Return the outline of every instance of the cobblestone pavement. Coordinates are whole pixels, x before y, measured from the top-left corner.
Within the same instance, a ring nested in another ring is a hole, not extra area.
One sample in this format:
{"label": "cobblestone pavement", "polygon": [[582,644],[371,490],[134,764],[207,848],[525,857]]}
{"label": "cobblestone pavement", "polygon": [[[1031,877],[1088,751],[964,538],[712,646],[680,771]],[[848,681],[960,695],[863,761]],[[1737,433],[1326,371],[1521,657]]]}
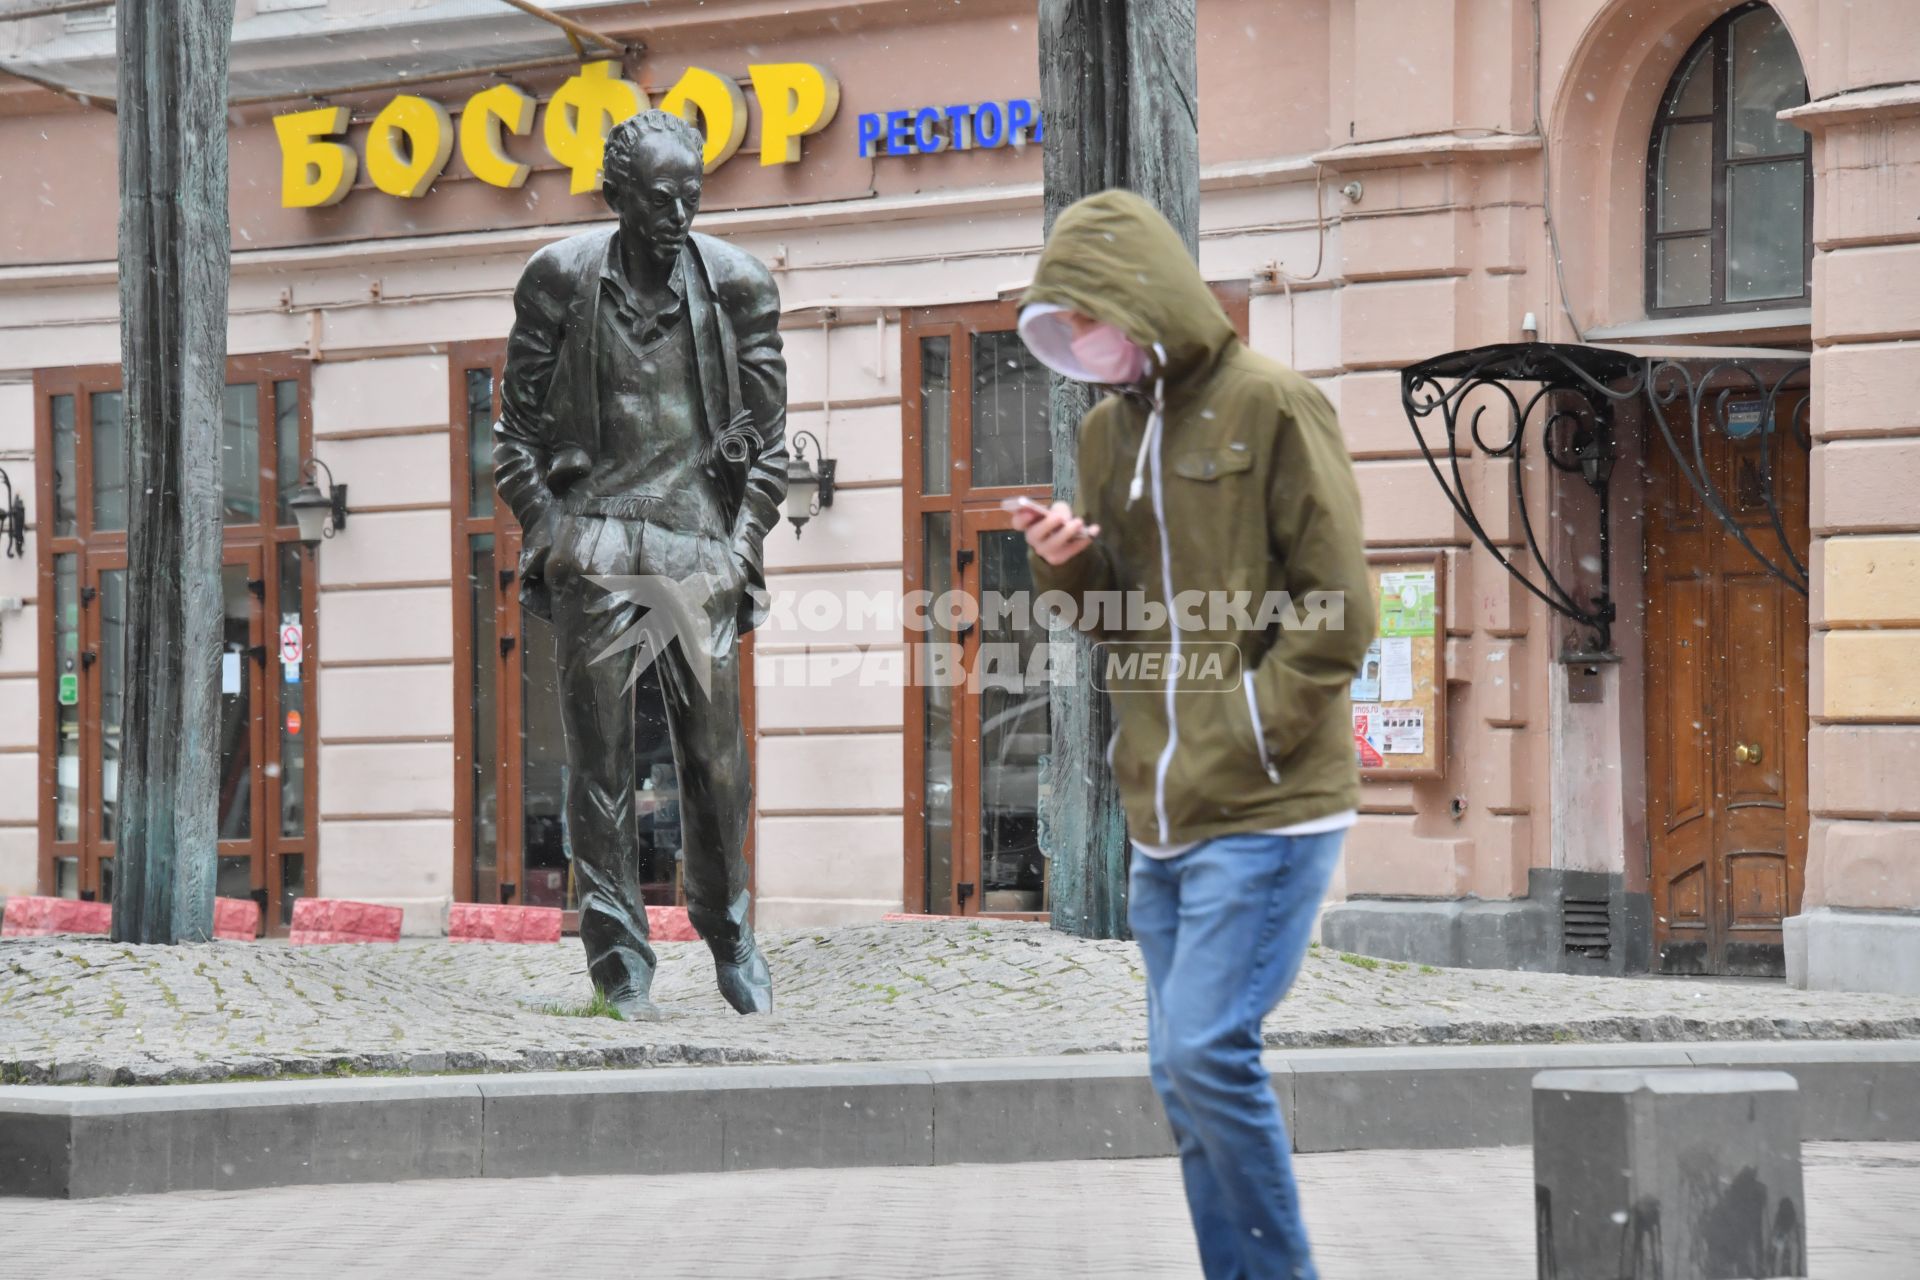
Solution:
{"label": "cobblestone pavement", "polygon": [[[1174,1160],[436,1182],[159,1195],[79,1202],[0,1201],[0,1233],[9,1274],[68,1280],[156,1277],[398,1277],[427,1280],[567,1274],[571,1277],[727,1280],[1060,1280],[1198,1276]],[[1531,1154],[1525,1147],[1488,1150],[1342,1153],[1295,1157],[1323,1280],[1496,1280],[1534,1276]],[[1809,1144],[1805,1150],[1811,1275],[1818,1280],[1911,1280],[1920,1246],[1920,1144]]]}
{"label": "cobblestone pavement", "polygon": [[[295,948],[268,943],[143,948],[90,939],[0,942],[0,1080],[34,1083],[138,1083],[335,1072],[495,1071],[758,1061],[897,1060],[1143,1050],[1144,984],[1133,944],[1077,940],[1028,923],[948,923],[890,923],[770,936],[766,941],[777,989],[775,1014],[746,1020],[728,1011],[713,988],[711,962],[701,944],[663,944],[655,994],[669,1017],[643,1025],[550,1012],[583,1005],[590,993],[578,941],[535,946],[429,943]],[[1920,999],[1794,990],[1777,983],[1590,978],[1399,965],[1314,950],[1294,991],[1266,1025],[1271,1046],[1564,1041],[1895,1037],[1920,1038]]]}

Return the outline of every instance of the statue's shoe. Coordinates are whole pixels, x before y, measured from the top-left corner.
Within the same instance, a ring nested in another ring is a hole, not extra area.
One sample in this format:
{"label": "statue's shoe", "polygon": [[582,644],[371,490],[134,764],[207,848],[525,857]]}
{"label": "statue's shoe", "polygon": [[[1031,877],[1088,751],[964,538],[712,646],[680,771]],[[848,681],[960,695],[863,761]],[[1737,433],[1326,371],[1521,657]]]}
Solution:
{"label": "statue's shoe", "polygon": [[658,1006],[653,1003],[647,990],[629,987],[607,993],[606,999],[623,1022],[648,1022],[661,1020],[664,1016]]}
{"label": "statue's shoe", "polygon": [[769,967],[756,942],[750,936],[744,940],[744,954],[736,958],[722,959],[716,954],[716,973],[719,990],[732,1008],[740,1014],[771,1013],[773,1006],[773,994]]}

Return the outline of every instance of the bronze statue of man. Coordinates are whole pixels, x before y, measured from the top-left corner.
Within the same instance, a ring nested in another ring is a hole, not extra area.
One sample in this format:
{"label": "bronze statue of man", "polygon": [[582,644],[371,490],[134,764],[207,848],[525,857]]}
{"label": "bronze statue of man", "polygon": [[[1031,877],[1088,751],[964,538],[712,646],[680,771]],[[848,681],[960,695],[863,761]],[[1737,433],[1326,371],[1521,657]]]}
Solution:
{"label": "bronze statue of man", "polygon": [[646,621],[646,593],[609,592],[607,579],[679,584],[679,599],[702,611],[698,640],[684,628],[665,646],[655,619],[652,665],[664,695],[679,788],[684,883],[691,923],[713,952],[720,991],[741,1014],[772,1009],[771,975],[749,927],[745,850],[751,800],[748,754],[741,720],[739,638],[765,616],[762,542],[779,517],[786,486],[785,379],[776,284],[763,264],[738,249],[690,230],[702,191],[702,139],[681,117],[653,109],[613,128],[603,156],[604,194],[619,223],[550,244],[531,258],[516,289],[495,450],[497,487],[524,530],[520,591],[525,606],[553,623],[568,760],[565,811],[569,848],[580,887],[581,933],[593,982],[623,1018],[655,1016],[649,992],[656,962],[638,886],[639,840],[635,799],[636,708],[629,663],[610,660]]}

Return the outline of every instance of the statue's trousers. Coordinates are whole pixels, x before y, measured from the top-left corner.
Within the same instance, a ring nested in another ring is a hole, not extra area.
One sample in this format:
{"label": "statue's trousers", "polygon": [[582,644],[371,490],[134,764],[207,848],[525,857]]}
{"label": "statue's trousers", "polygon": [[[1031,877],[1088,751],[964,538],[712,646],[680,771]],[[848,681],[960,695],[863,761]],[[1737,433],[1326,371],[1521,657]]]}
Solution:
{"label": "statue's trousers", "polygon": [[[692,925],[719,952],[740,944],[748,901],[744,846],[751,804],[749,759],[741,715],[740,660],[736,635],[737,591],[719,591],[703,603],[710,634],[703,638],[681,634],[659,617],[651,635],[674,640],[662,647],[650,641],[609,654],[605,651],[636,623],[636,606],[618,605],[592,577],[652,574],[683,584],[705,574],[726,582],[731,549],[721,535],[672,530],[635,518],[567,513],[560,517],[548,565],[569,770],[565,801],[569,846],[580,888],[580,930],[593,980],[600,990],[614,992],[648,983],[655,963],[638,883],[639,843],[635,794],[636,685],[628,687],[636,660],[652,660],[639,680],[659,680],[671,733],[683,835],[683,881]],[[687,647],[704,639],[709,668],[704,689],[687,660]]]}

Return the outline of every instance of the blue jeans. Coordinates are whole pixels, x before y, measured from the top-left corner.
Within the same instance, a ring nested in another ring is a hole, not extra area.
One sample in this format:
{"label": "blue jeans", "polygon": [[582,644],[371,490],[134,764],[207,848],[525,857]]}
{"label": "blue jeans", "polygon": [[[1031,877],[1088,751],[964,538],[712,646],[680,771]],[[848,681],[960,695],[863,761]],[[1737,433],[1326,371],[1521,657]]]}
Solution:
{"label": "blue jeans", "polygon": [[1316,1280],[1290,1162],[1290,1144],[1261,1056],[1263,1018],[1283,997],[1297,976],[1319,906],[1339,856],[1345,831],[1297,837],[1249,834],[1216,838],[1167,861],[1133,853],[1128,916],[1143,955],[1147,978],[1151,1077],[1177,1139],[1188,1203],[1207,1280]]}

